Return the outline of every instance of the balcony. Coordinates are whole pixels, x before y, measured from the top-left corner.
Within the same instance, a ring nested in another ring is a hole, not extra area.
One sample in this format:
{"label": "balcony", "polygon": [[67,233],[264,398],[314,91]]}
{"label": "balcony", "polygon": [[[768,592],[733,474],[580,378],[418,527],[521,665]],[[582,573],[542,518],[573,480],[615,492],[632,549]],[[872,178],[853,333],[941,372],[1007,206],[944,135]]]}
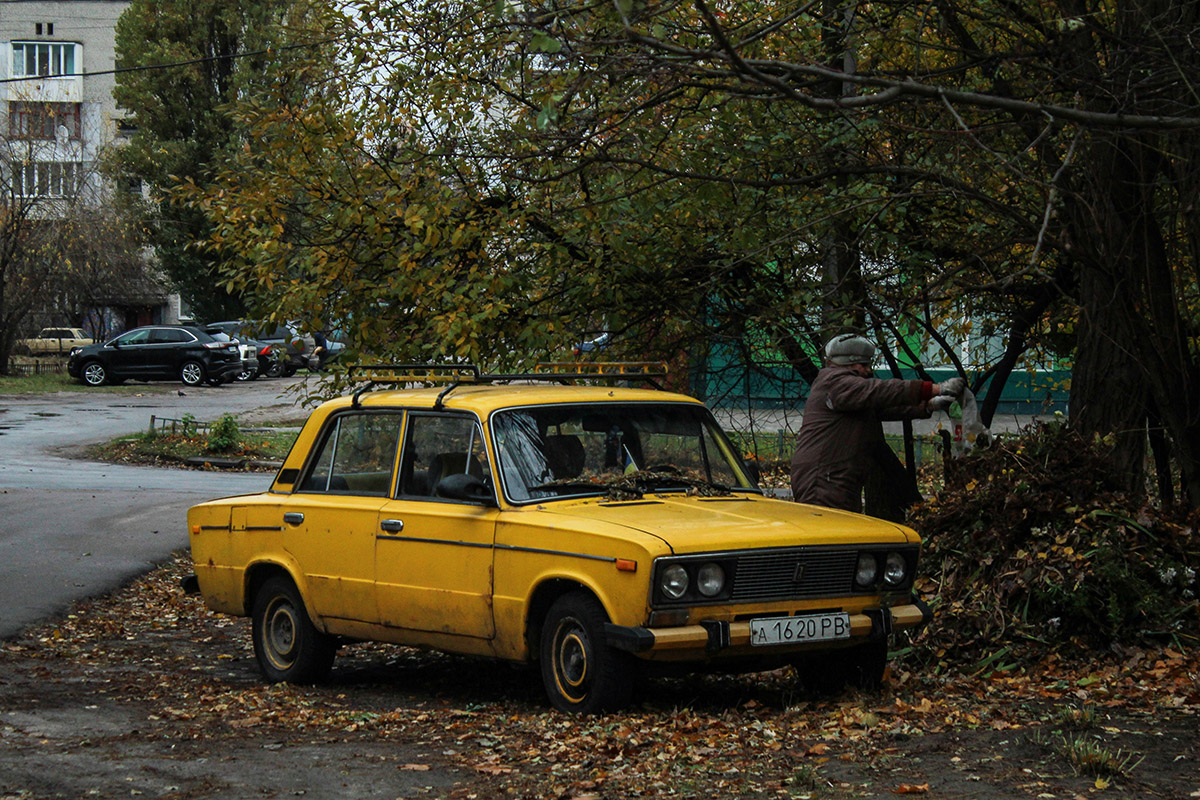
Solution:
{"label": "balcony", "polygon": [[6,100],[10,102],[67,103],[80,103],[83,99],[83,78],[79,74],[69,76],[37,76],[13,81],[4,85],[7,90]]}

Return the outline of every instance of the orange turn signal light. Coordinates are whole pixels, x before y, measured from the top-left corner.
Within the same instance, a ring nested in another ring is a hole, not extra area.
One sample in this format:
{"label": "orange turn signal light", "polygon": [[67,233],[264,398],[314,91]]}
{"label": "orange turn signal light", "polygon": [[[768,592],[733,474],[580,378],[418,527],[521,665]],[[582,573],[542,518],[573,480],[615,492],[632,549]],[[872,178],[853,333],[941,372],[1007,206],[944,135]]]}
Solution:
{"label": "orange turn signal light", "polygon": [[637,562],[634,560],[617,558],[615,563],[618,571],[636,572],[637,566]]}

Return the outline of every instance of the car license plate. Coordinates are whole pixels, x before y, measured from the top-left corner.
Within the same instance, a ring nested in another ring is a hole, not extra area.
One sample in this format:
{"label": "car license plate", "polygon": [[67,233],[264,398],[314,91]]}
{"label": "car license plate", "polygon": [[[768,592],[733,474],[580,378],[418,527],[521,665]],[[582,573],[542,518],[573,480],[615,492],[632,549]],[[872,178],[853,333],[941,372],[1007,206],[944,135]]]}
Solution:
{"label": "car license plate", "polygon": [[751,644],[756,646],[765,645],[790,644],[850,638],[849,614],[842,612],[825,614],[759,619],[750,621]]}

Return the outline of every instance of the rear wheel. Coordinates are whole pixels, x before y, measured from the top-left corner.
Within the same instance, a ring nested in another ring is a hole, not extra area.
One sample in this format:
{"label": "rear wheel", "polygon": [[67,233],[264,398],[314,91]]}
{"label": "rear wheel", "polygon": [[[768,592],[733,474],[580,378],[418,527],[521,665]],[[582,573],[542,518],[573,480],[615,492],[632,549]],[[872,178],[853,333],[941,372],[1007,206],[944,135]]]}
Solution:
{"label": "rear wheel", "polygon": [[85,363],[81,371],[81,376],[85,384],[92,386],[100,386],[105,384],[109,379],[107,371],[103,364],[95,360]]}
{"label": "rear wheel", "polygon": [[604,625],[608,620],[603,608],[595,598],[583,592],[574,592],[561,597],[552,604],[545,618],[541,633],[540,656],[544,687],[552,704],[561,711],[590,714],[621,706],[629,702],[633,689],[633,665],[630,655],[607,646],[604,636]]}
{"label": "rear wheel", "polygon": [[180,368],[180,379],[186,385],[193,387],[198,386],[206,381],[207,377],[205,368],[199,361],[186,361]]}
{"label": "rear wheel", "polygon": [[328,674],[336,654],[336,640],[317,630],[310,620],[299,591],[290,579],[277,575],[265,581],[255,595],[252,616],[252,631],[254,648],[260,669],[267,680],[273,682],[310,683],[322,681]]}

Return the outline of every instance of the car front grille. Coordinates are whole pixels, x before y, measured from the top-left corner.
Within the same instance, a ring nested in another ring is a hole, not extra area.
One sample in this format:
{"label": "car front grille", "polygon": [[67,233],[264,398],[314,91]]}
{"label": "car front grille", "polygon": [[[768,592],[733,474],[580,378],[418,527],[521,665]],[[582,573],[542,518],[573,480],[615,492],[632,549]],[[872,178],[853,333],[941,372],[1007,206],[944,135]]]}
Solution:
{"label": "car front grille", "polygon": [[852,591],[858,553],[857,549],[831,551],[796,550],[743,553],[737,559],[731,599],[737,602],[784,599],[846,594]]}
{"label": "car front grille", "polygon": [[[867,543],[859,545],[823,545],[702,553],[656,559],[653,575],[652,602],[656,608],[686,605],[747,604],[857,595],[868,595],[907,590],[911,587],[919,556],[919,545]],[[697,584],[698,573],[707,564],[719,565],[725,576],[725,586],[714,594],[701,594]],[[907,565],[905,579],[899,583],[884,587],[882,580],[882,569],[888,553],[901,553]],[[682,566],[689,574],[684,594],[667,596],[663,588],[664,571],[676,565]],[[856,584],[860,556],[873,555],[877,566],[875,579],[868,587]]]}

